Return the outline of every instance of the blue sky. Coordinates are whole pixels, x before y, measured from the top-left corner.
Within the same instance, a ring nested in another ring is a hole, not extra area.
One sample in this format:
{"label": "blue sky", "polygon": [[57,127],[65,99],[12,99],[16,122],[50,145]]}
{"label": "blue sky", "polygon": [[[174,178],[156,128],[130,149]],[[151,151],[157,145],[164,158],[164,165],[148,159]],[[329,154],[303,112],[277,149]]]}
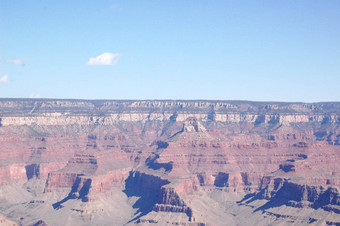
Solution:
{"label": "blue sky", "polygon": [[22,97],[100,99],[206,99],[272,101],[300,101],[307,102],[330,101],[340,101],[340,0],[329,1],[291,0],[277,1],[202,1],[198,0],[186,1],[141,0],[137,1],[91,1],[77,0],[53,1],[11,0],[0,2],[0,97]]}

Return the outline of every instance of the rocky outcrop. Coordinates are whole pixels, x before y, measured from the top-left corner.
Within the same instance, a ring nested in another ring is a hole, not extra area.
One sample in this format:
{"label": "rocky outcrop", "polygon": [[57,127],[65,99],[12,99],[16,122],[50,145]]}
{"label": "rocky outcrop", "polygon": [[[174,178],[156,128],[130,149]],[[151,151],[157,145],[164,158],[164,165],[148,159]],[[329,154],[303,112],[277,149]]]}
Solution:
{"label": "rocky outcrop", "polygon": [[75,182],[77,177],[78,177],[78,174],[74,173],[55,172],[51,172],[48,177],[45,188],[44,192],[52,192],[59,189],[68,189],[72,187]]}
{"label": "rocky outcrop", "polygon": [[185,204],[185,203],[179,196],[175,189],[170,187],[162,187],[159,195],[155,205],[153,208],[154,211],[173,212],[180,213],[184,213],[189,217],[189,221],[192,221],[193,213],[192,214],[192,209]]}
{"label": "rocky outcrop", "polygon": [[283,178],[278,178],[264,177],[261,185],[260,192],[256,195],[263,198],[271,200],[271,203],[283,203],[287,205],[292,205],[296,207],[302,207],[308,203],[308,206],[315,208],[325,207],[328,205],[340,205],[340,194],[338,189],[334,187],[329,187],[301,184],[295,183]]}
{"label": "rocky outcrop", "polygon": [[190,222],[192,217],[192,209],[186,205],[184,201],[181,199],[176,191],[173,187],[163,186],[170,183],[169,181],[162,179],[158,177],[134,171],[132,171],[126,181],[125,192],[128,196],[136,196],[140,197],[139,202],[141,206],[140,211],[143,213],[140,215],[144,215],[152,210],[157,212],[160,211],[164,212],[185,213],[188,217]]}
{"label": "rocky outcrop", "polygon": [[189,207],[185,206],[181,206],[165,204],[155,204],[153,210],[159,212],[157,211],[167,212],[180,213],[184,213],[189,217],[189,221],[193,220],[192,219],[192,209]]}

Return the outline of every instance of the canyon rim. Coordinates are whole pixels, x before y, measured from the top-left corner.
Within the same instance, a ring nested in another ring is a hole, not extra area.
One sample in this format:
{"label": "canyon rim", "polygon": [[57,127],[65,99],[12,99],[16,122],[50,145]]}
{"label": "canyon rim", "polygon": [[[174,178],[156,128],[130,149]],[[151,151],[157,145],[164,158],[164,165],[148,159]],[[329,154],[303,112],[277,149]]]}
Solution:
{"label": "canyon rim", "polygon": [[45,99],[0,99],[0,224],[6,225],[201,225],[340,225],[340,102],[302,103],[186,100],[67,100]]}

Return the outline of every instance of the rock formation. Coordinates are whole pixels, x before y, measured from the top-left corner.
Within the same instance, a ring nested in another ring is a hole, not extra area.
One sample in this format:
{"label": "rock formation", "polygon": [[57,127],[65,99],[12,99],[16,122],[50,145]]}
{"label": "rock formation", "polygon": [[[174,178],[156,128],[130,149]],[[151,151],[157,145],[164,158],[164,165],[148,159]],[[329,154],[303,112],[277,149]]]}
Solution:
{"label": "rock formation", "polygon": [[143,101],[20,99],[0,99],[0,203],[1,223],[13,225],[128,225],[132,224],[217,225],[321,224],[340,225],[340,103],[281,103],[234,101]]}

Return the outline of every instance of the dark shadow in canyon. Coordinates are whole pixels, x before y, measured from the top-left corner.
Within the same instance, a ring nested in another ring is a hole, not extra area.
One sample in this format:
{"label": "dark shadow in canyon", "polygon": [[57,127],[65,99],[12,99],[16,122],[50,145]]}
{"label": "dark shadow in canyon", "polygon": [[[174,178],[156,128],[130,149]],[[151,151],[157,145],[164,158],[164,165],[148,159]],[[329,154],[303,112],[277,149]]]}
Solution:
{"label": "dark shadow in canyon", "polygon": [[92,180],[93,179],[85,179],[85,181],[82,181],[81,177],[78,176],[76,180],[73,185],[71,190],[67,197],[66,197],[60,201],[53,204],[52,205],[54,209],[59,209],[63,207],[63,205],[61,205],[71,199],[81,199],[82,202],[87,202],[88,200],[88,194],[91,186]]}
{"label": "dark shadow in canyon", "polygon": [[135,203],[132,207],[137,209],[136,214],[135,212],[135,217],[128,222],[129,223],[139,219],[143,216],[147,215],[148,213],[152,211],[156,203],[159,203],[161,192],[161,186],[171,183],[167,180],[162,179],[159,177],[155,176],[137,172],[130,172],[129,177],[125,181],[125,189],[123,192],[129,197],[134,197],[132,196],[140,197]]}

